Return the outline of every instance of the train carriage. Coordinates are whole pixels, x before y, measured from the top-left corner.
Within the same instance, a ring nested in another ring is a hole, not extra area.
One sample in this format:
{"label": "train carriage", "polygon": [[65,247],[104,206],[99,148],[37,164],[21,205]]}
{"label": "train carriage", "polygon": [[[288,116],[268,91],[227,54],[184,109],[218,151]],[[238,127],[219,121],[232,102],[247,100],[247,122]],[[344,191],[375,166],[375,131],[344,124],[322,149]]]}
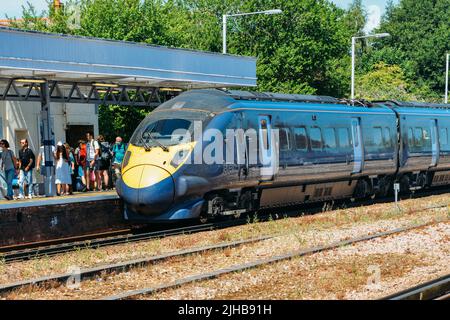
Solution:
{"label": "train carriage", "polygon": [[172,221],[223,215],[237,215],[258,209],[345,198],[358,198],[373,195],[385,196],[390,192],[395,181],[399,181],[403,191],[448,183],[450,166],[449,125],[448,111],[444,106],[411,104],[388,101],[372,103],[351,103],[330,97],[215,90],[194,90],[185,93],[163,104],[145,118],[135,131],[125,156],[122,168],[122,179],[118,182],[117,191],[124,201],[126,218],[135,221]]}

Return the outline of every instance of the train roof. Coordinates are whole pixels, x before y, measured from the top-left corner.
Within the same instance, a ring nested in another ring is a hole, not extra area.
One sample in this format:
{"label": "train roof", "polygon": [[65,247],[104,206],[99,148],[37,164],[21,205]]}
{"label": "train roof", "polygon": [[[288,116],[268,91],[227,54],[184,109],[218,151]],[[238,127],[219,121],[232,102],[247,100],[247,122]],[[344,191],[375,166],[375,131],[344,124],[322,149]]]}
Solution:
{"label": "train roof", "polygon": [[304,95],[294,94],[285,94],[265,92],[264,93],[234,90],[216,89],[202,89],[200,90],[193,90],[185,92],[159,106],[155,111],[174,110],[194,110],[212,113],[219,113],[230,109],[247,108],[256,109],[260,108],[275,107],[281,109],[295,109],[309,107],[319,110],[333,108],[333,111],[344,110],[348,111],[349,108],[354,108],[361,112],[362,107],[368,112],[382,110],[389,110],[388,106],[372,106],[369,111],[370,104],[363,101],[355,101],[353,104],[349,101],[327,96]]}
{"label": "train roof", "polygon": [[385,112],[392,113],[390,109],[407,110],[410,108],[417,112],[429,113],[426,110],[437,109],[450,110],[450,105],[413,102],[401,102],[393,100],[372,102],[362,101],[352,101],[326,96],[273,93],[267,92],[255,92],[235,90],[217,89],[203,89],[199,90],[193,90],[185,92],[163,104],[156,109],[157,111],[170,110],[194,110],[212,113],[219,113],[231,109],[247,108],[254,109],[272,107],[281,108],[279,109],[311,108],[319,110],[328,109],[335,111],[349,111],[373,113],[380,112]]}
{"label": "train roof", "polygon": [[392,100],[386,100],[382,101],[374,101],[373,104],[378,105],[386,106],[390,108],[395,110],[397,113],[406,115],[407,114],[411,115],[428,116],[434,115],[441,116],[450,116],[450,104],[441,104],[422,102],[411,102]]}

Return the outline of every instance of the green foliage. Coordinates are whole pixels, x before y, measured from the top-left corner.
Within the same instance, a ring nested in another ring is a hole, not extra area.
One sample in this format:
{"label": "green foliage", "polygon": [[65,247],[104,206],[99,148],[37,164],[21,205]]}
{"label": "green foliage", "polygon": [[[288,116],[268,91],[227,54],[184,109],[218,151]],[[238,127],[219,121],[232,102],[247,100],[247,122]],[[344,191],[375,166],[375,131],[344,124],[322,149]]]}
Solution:
{"label": "green foliage", "polygon": [[405,76],[401,68],[397,65],[388,65],[383,62],[381,62],[374,65],[371,71],[358,78],[356,85],[357,98],[360,98],[368,100],[384,100],[393,99],[402,101],[406,101],[411,99],[416,100],[408,90],[408,85],[406,81]]}
{"label": "green foliage", "polygon": [[388,63],[400,65],[410,81],[414,82],[423,93],[428,92],[432,100],[436,95],[442,95],[444,91],[445,54],[450,51],[450,0],[401,0],[397,6],[390,4],[384,17],[381,25],[377,32],[390,32],[391,37],[383,39],[368,58],[367,64],[371,65],[376,61],[382,60]]}
{"label": "green foliage", "polygon": [[151,107],[128,107],[116,105],[99,105],[99,121],[100,131],[105,137],[106,141],[114,141],[116,136],[121,136],[126,141],[128,142],[137,126],[153,108]]}

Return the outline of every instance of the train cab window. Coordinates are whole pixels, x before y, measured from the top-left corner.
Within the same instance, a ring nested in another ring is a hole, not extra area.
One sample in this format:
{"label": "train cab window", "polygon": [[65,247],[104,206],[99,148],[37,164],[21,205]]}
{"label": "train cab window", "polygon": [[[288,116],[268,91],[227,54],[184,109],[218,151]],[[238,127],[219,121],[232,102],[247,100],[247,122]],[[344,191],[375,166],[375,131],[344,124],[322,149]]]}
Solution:
{"label": "train cab window", "polygon": [[304,128],[294,128],[294,134],[296,149],[299,150],[306,151],[307,149],[307,140],[306,129]]}
{"label": "train cab window", "polygon": [[312,127],[310,131],[310,137],[311,149],[314,150],[322,150],[323,148],[323,144],[321,132],[321,129],[316,127]]}
{"label": "train cab window", "polygon": [[384,145],[387,149],[388,148],[392,147],[391,134],[390,128],[389,127],[385,127],[383,130],[383,135]]}
{"label": "train cab window", "polygon": [[280,129],[279,130],[279,136],[280,150],[288,150],[290,149],[289,136],[289,130],[286,128],[282,128]]}
{"label": "train cab window", "polygon": [[339,128],[338,130],[338,134],[339,146],[342,148],[346,148],[350,147],[350,142],[348,129],[346,128]]}
{"label": "train cab window", "polygon": [[335,149],[336,147],[336,140],[335,129],[333,128],[325,128],[323,132],[324,143],[324,147],[328,149]]}
{"label": "train cab window", "polygon": [[447,128],[440,128],[439,137],[439,138],[441,149],[448,149],[443,147],[447,145],[448,145],[448,132]]}

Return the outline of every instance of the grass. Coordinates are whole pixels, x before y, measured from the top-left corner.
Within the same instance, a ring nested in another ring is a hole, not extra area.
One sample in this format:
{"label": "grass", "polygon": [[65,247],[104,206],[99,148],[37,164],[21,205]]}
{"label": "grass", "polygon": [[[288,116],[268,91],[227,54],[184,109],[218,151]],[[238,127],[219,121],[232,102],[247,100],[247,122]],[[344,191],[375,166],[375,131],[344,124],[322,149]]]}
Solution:
{"label": "grass", "polygon": [[[227,293],[214,297],[216,299],[320,299],[324,298],[345,299],[348,292],[371,289],[367,286],[371,278],[370,266],[378,266],[381,271],[381,283],[391,279],[402,277],[416,267],[428,265],[420,254],[416,256],[394,253],[387,254],[375,254],[367,256],[361,256],[345,257],[339,260],[332,259],[328,261],[311,256],[311,257],[296,258],[289,263],[289,267],[280,268],[281,264],[273,265],[277,268],[277,272],[264,271],[271,273],[270,279],[266,281],[260,281],[252,285],[246,286],[235,292]],[[264,269],[254,270],[255,273],[262,273]],[[204,283],[205,286],[212,286],[212,283]],[[306,263],[299,265],[300,259]],[[247,277],[252,275],[247,273]]]}

